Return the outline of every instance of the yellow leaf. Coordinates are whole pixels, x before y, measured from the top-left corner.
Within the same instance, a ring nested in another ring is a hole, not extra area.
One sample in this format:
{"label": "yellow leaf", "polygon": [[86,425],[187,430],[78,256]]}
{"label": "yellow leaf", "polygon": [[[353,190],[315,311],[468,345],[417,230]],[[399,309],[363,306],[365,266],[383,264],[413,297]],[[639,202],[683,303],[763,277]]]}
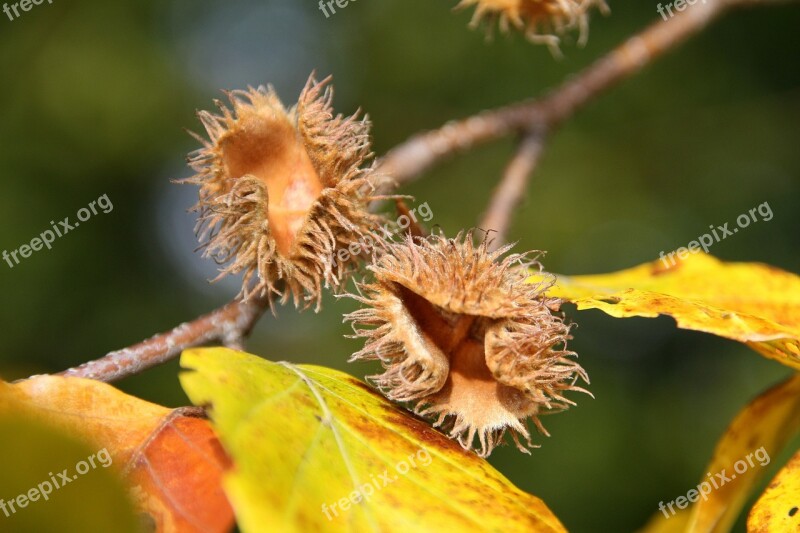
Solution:
{"label": "yellow leaf", "polygon": [[[578,276],[557,276],[557,283],[547,293],[576,304],[578,309],[599,309],[616,318],[637,316],[641,317],[672,316],[680,328],[702,331],[746,343],[767,357],[800,370],[800,276],[767,265],[755,263],[725,263],[704,253],[696,253],[668,268],[659,260],[611,274]],[[529,281],[534,282],[543,278],[537,273]]]}
{"label": "yellow leaf", "polygon": [[774,531],[797,531],[800,527],[800,452],[797,452],[774,478],[751,510],[747,522],[747,528],[749,532],[760,533],[766,533]]}
{"label": "yellow leaf", "polygon": [[[687,492],[668,502],[663,502],[662,510],[653,517],[646,530],[650,533],[658,531],[675,531],[671,524],[659,523],[658,516],[661,522],[681,521],[685,518],[677,515],[690,507],[686,532],[720,532],[729,531],[751,491],[764,473],[764,469],[780,451],[800,426],[800,375],[796,374],[784,382],[764,392],[749,404],[738,414],[716,446],[712,459],[696,487],[687,487]],[[692,504],[686,503],[692,499],[697,502]]]}
{"label": "yellow leaf", "polygon": [[565,531],[562,525],[540,499],[520,491],[486,462],[431,428],[430,425],[399,409],[351,376],[321,367],[269,362],[255,356],[223,348],[191,349],[182,354],[181,365],[194,371],[181,374],[181,384],[196,405],[211,405],[211,416],[223,444],[234,460],[234,470],[226,476],[225,486],[243,531],[474,531]]}
{"label": "yellow leaf", "polygon": [[0,414],[18,413],[61,430],[108,454],[108,465],[122,474],[140,510],[147,515],[147,520],[160,532],[226,532],[233,526],[233,513],[221,487],[222,473],[229,463],[208,421],[194,416],[185,416],[185,410],[173,410],[127,395],[107,384],[92,380],[51,376],[38,376],[11,386],[0,382]]}
{"label": "yellow leaf", "polygon": [[644,527],[637,532],[640,533],[686,533],[690,517],[690,509],[676,510],[676,514],[667,520],[662,512],[659,511],[653,514],[650,519]]}

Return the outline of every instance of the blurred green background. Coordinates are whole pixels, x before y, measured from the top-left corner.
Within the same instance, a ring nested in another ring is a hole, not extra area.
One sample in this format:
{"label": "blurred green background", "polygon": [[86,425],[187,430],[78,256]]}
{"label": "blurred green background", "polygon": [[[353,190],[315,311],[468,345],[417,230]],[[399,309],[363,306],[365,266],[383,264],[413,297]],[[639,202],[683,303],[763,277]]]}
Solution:
{"label": "blurred green background", "polygon": [[[487,41],[483,33],[466,29],[471,12],[452,13],[453,0],[358,0],[326,20],[314,1],[118,0],[112,3],[83,0],[56,0],[37,6],[14,21],[0,16],[0,101],[0,249],[13,250],[106,193],[114,211],[95,217],[12,269],[0,262],[0,374],[7,380],[64,369],[163,331],[228,301],[238,290],[236,279],[210,285],[216,266],[194,252],[193,217],[185,211],[196,200],[196,188],[169,183],[190,174],[183,159],[197,145],[183,129],[201,130],[194,110],[212,108],[220,90],[272,82],[286,104],[293,103],[310,72],[334,75],[337,111],[350,114],[360,106],[372,117],[375,149],[379,155],[414,133],[484,109],[539,95],[657,18],[654,2],[611,2],[611,17],[593,16],[587,48],[566,44],[561,62],[515,35]],[[565,274],[609,272],[649,261],[767,201],[775,214],[770,222],[759,222],[712,247],[712,254],[730,261],[760,261],[800,273],[800,149],[799,7],[787,5],[734,13],[580,112],[553,138],[522,207],[515,215],[512,235],[522,249],[547,249],[546,269]],[[579,324],[572,345],[591,377],[595,400],[580,397],[578,408],[544,421],[553,436],[529,457],[503,446],[490,460],[518,486],[543,498],[571,531],[631,531],[644,523],[662,500],[671,501],[697,484],[716,440],[737,411],[754,395],[790,372],[730,341],[675,329],[671,318],[615,320],[596,311],[579,313],[568,307],[567,314]],[[353,302],[328,300],[322,313],[298,313],[287,307],[260,322],[248,347],[266,358],[330,365],[362,377],[370,368],[344,362],[359,346],[340,319]],[[449,161],[404,190],[432,207],[435,223],[451,235],[476,223],[514,145],[507,139]],[[129,392],[166,405],[185,405],[175,362],[119,384]],[[773,457],[768,478],[780,463]]]}

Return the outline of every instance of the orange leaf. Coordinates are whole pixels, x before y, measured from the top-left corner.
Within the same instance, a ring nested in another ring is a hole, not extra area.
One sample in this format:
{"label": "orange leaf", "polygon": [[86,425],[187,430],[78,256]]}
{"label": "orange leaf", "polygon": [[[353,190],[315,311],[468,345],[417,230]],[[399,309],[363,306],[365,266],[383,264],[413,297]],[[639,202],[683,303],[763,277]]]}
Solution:
{"label": "orange leaf", "polygon": [[124,477],[139,508],[150,516],[158,532],[225,532],[232,528],[234,521],[232,510],[222,490],[221,481],[223,473],[230,468],[230,461],[223,451],[208,421],[197,416],[197,410],[189,408],[171,410],[125,394],[109,385],[91,380],[41,375],[12,386],[4,385],[0,394],[0,410],[21,410],[51,425],[56,426],[86,440],[98,449],[107,449],[113,460],[113,465]]}

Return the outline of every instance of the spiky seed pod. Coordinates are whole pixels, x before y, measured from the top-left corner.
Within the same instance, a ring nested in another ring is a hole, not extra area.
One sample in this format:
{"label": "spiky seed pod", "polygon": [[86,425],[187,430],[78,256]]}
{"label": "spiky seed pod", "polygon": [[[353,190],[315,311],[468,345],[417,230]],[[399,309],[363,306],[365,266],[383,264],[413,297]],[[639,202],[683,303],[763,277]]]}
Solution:
{"label": "spiky seed pod", "polygon": [[609,10],[604,0],[462,0],[456,7],[461,8],[476,5],[471,27],[476,27],[484,18],[488,20],[491,28],[495,23],[499,23],[501,31],[506,32],[512,27],[524,33],[531,42],[548,45],[555,56],[560,54],[558,47],[560,40],[558,36],[576,28],[579,30],[579,45],[584,46],[588,38],[588,12],[590,8],[596,7],[605,14]]}
{"label": "spiky seed pod", "polygon": [[541,414],[561,410],[574,403],[563,396],[566,391],[586,391],[575,385],[578,377],[589,383],[585,371],[571,358],[575,354],[566,348],[570,328],[556,312],[561,301],[544,295],[549,283],[526,283],[531,266],[541,266],[523,254],[505,255],[510,245],[490,253],[487,241],[474,246],[471,231],[451,239],[436,235],[426,239],[410,237],[391,245],[369,268],[375,275],[374,283],[358,285],[360,294],[351,296],[366,306],[344,317],[353,323],[354,335],[366,339],[364,347],[350,360],[380,360],[385,371],[370,378],[391,401],[410,402],[417,414],[436,417],[434,425],[442,427],[466,449],[473,449],[476,435],[481,457],[489,454],[509,429],[518,448],[525,453],[532,444],[525,421],[530,418],[541,432],[547,435],[538,418]]}
{"label": "spiky seed pod", "polygon": [[295,106],[286,109],[271,86],[227,92],[232,109],[217,101],[221,115],[202,111],[197,114],[208,134],[208,140],[195,136],[204,146],[190,155],[189,162],[196,175],[182,181],[199,185],[199,200],[194,209],[200,213],[196,232],[206,255],[222,265],[219,277],[245,272],[241,295],[276,293],[284,304],[291,296],[296,306],[305,308],[315,302],[318,310],[323,287],[340,288],[344,279],[355,269],[360,257],[348,253],[344,260],[335,259],[335,253],[376,229],[381,219],[367,211],[370,194],[379,183],[373,167],[361,168],[370,156],[369,120],[332,114],[330,77],[318,83],[311,75]]}

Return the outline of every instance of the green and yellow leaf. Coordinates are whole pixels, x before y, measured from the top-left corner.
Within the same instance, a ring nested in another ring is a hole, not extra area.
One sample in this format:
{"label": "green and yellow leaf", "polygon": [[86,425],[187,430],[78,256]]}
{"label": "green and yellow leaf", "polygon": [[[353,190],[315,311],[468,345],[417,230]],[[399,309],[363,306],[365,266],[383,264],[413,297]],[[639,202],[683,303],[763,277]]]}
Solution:
{"label": "green and yellow leaf", "polygon": [[213,423],[235,466],[226,477],[225,486],[243,532],[291,531],[565,531],[562,525],[540,499],[519,490],[485,461],[466,451],[424,422],[402,411],[350,375],[321,367],[269,362],[255,356],[223,348],[192,349],[184,352],[180,364],[191,371],[181,374],[183,388],[196,405],[210,405]]}
{"label": "green and yellow leaf", "polygon": [[[800,276],[760,263],[726,263],[706,254],[695,253],[669,267],[659,260],[615,273],[598,275],[566,276],[557,275],[557,282],[547,293],[575,304],[579,310],[598,309],[614,317],[655,317],[661,315],[673,316],[680,328],[702,331],[746,343],[763,355],[800,371]],[[543,277],[536,273],[530,281],[538,281]]]}

